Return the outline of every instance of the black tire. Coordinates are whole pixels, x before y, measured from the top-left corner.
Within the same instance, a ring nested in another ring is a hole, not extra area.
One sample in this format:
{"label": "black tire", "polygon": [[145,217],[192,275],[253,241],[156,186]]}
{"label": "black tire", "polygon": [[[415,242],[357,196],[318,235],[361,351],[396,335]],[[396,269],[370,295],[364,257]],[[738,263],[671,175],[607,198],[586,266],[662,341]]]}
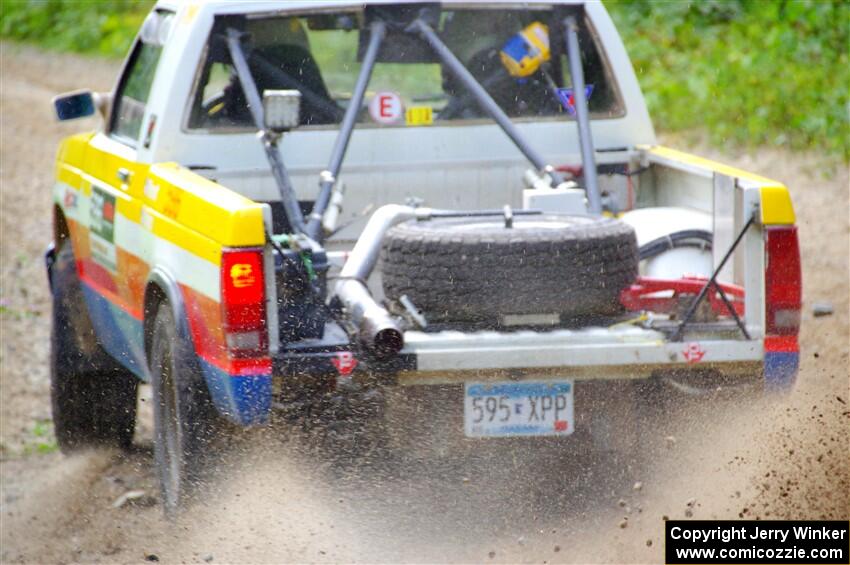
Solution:
{"label": "black tire", "polygon": [[50,360],[52,413],[57,443],[63,452],[68,453],[86,447],[110,447],[127,448],[131,445],[135,426],[138,380],[130,371],[121,366],[105,352],[98,341],[91,323],[78,277],[71,243],[67,239],[59,243],[52,271],[53,298]]}
{"label": "black tire", "polygon": [[178,335],[174,315],[168,302],[161,302],[154,321],[150,357],[150,366],[154,415],[154,453],[164,509],[167,515],[172,516],[184,505],[203,478],[215,440],[221,429],[221,422],[212,403],[206,384],[198,368],[191,343]]}
{"label": "black tire", "polygon": [[458,218],[403,222],[387,232],[382,249],[382,275],[385,294],[392,301],[406,294],[429,321],[459,321],[499,323],[501,316],[515,314],[558,314],[562,322],[583,320],[589,317],[610,316],[621,312],[619,292],[635,280],[638,268],[638,248],[632,227],[615,219],[557,215],[514,217],[512,228],[506,228],[504,218]]}

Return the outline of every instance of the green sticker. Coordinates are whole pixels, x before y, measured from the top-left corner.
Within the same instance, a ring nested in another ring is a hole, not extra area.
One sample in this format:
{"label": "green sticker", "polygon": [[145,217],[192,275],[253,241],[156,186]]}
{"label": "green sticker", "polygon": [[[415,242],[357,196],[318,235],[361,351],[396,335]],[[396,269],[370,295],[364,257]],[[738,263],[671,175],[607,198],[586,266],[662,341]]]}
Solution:
{"label": "green sticker", "polygon": [[114,240],[114,227],[116,208],[115,196],[96,187],[92,187],[92,193],[90,207],[90,244],[92,259],[113,272],[117,270],[117,261]]}
{"label": "green sticker", "polygon": [[112,195],[97,188],[93,187],[92,192],[90,212],[90,228],[93,233],[110,243],[114,243],[115,197]]}

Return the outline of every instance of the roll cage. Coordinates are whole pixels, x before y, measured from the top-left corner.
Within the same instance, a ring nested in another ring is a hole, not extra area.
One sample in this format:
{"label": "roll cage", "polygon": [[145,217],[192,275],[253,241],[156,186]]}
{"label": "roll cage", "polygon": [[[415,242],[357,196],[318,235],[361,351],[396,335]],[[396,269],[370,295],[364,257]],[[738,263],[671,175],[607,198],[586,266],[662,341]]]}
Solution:
{"label": "roll cage", "polygon": [[[322,219],[328,208],[370,79],[382,45],[388,33],[408,35],[419,39],[450,72],[485,113],[496,122],[536,170],[555,186],[560,185],[565,179],[527,140],[489,93],[476,79],[434,30],[439,18],[439,7],[434,5],[380,5],[366,7],[365,11],[368,33],[368,41],[362,55],[362,63],[350,101],[343,115],[338,135],[333,146],[327,168],[320,173],[318,194],[311,212],[304,217],[283,159],[277,146],[280,134],[266,130],[262,98],[249,66],[246,54],[251,49],[249,36],[233,26],[225,26],[220,37],[225,43],[255,126],[261,133],[261,140],[280,195],[285,217],[295,239],[303,246],[318,252],[326,236],[322,226]],[[583,5],[555,7],[554,20],[561,26],[572,80],[579,139],[589,211],[597,215],[603,211],[598,183],[578,37],[578,21],[585,17]],[[311,90],[283,70],[274,69],[280,81],[300,91],[306,99],[319,98]],[[475,216],[487,211],[474,211]]]}

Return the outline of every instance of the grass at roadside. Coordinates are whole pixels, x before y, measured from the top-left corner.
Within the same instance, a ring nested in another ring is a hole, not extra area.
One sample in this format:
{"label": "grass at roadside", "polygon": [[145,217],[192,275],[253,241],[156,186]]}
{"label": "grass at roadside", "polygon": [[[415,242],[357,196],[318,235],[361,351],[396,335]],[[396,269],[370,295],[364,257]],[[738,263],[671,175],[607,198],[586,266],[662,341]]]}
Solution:
{"label": "grass at roadside", "polygon": [[[707,132],[715,146],[771,146],[817,150],[850,162],[850,54],[850,3],[842,0],[705,0],[697,3],[674,0],[605,0],[630,54],[657,127],[666,131],[686,131],[696,128]],[[0,37],[36,43],[49,49],[122,57],[152,4],[151,0],[101,0],[96,3],[82,0],[5,0],[0,7]]]}
{"label": "grass at roadside", "polygon": [[20,435],[20,442],[13,445],[8,445],[0,440],[0,461],[22,457],[26,457],[35,454],[47,454],[57,452],[59,447],[55,437],[53,422],[49,419],[34,419],[27,426]]}
{"label": "grass at roadside", "polygon": [[4,0],[0,5],[0,37],[33,43],[52,50],[101,55],[111,57],[123,57],[153,4],[151,0]]}
{"label": "grass at roadside", "polygon": [[798,149],[815,148],[850,161],[850,54],[850,2],[822,0],[707,0],[700,2],[637,0],[606,0],[606,4],[623,38],[640,81],[656,126],[669,132],[704,127],[715,145],[769,145]]}

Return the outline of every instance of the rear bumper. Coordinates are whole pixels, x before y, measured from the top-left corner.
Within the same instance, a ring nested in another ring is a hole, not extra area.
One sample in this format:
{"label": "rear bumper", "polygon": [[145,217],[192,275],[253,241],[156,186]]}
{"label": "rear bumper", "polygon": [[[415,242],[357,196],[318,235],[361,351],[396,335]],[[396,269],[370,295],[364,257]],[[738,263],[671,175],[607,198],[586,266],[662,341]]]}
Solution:
{"label": "rear bumper", "polygon": [[[741,340],[732,332],[705,332],[691,334],[684,342],[670,342],[662,331],[626,325],[618,327],[598,327],[544,331],[523,330],[506,332],[476,331],[405,332],[405,347],[392,361],[380,363],[373,359],[359,357],[342,335],[327,336],[323,341],[282,350],[274,362],[274,374],[284,378],[296,374],[309,377],[328,376],[357,379],[389,374],[398,384],[452,384],[485,379],[555,378],[596,379],[634,379],[647,378],[660,371],[713,370],[729,375],[752,375],[760,373],[765,364],[765,342],[761,339]],[[770,365],[771,372],[780,369],[788,373],[790,369],[789,360],[784,358]]]}
{"label": "rear bumper", "polygon": [[762,340],[719,339],[706,337],[682,342],[668,342],[662,332],[629,326],[618,328],[588,328],[577,330],[562,329],[544,333],[529,331],[507,332],[442,332],[436,333],[406,332],[405,337],[406,345],[402,353],[415,360],[415,370],[400,371],[398,378],[399,384],[448,384],[469,380],[519,378],[633,379],[646,378],[659,371],[688,369],[715,370],[728,375],[752,375],[761,369],[764,361],[764,345]]}
{"label": "rear bumper", "polygon": [[410,385],[459,385],[470,382],[520,380],[572,379],[603,386],[605,381],[626,381],[669,375],[684,377],[695,387],[713,388],[712,376],[722,376],[725,380],[741,378],[741,384],[762,381],[767,390],[788,390],[797,376],[798,350],[775,351],[762,339],[742,340],[733,332],[713,331],[695,332],[682,342],[670,342],[664,332],[626,325],[621,327],[499,332],[493,331],[464,332],[456,331],[427,332],[405,331],[405,348],[390,363],[381,363],[369,358],[359,358],[342,333],[330,332],[324,339],[282,350],[274,361],[275,388],[279,391],[287,385],[300,389],[319,379],[344,383]]}

